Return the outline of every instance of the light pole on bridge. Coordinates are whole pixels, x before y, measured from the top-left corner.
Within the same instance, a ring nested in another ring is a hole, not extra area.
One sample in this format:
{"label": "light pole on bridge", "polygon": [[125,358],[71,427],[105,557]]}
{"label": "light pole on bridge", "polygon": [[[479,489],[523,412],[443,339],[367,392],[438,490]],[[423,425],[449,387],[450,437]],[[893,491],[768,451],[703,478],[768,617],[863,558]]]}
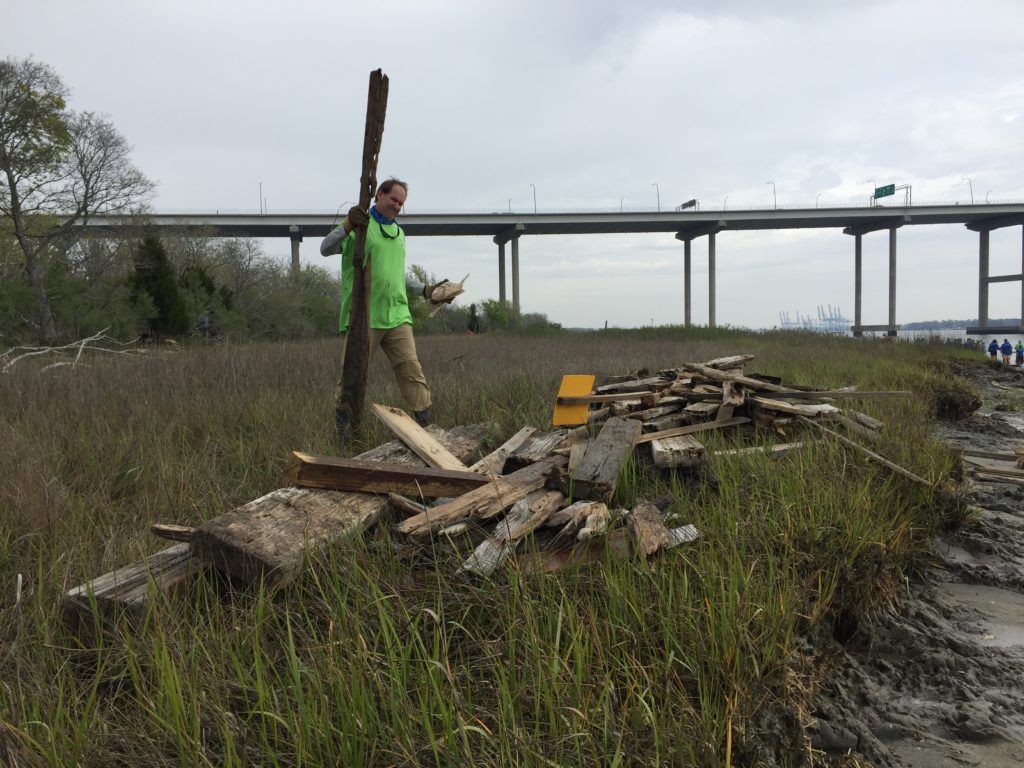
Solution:
{"label": "light pole on bridge", "polygon": [[991,191],[995,188],[990,188],[990,189],[986,191],[985,198],[985,203],[988,204],[989,202],[989,195]]}
{"label": "light pole on bridge", "polygon": [[774,181],[765,182],[772,186],[773,192],[773,207],[777,210],[777,205],[776,186]]}
{"label": "light pole on bridge", "polygon": [[660,189],[657,182],[651,184],[655,186],[656,190],[657,202],[657,211],[660,212]]}
{"label": "light pole on bridge", "polygon": [[537,213],[536,190],[535,184],[530,183],[530,185],[533,191],[534,212],[535,214]]}
{"label": "light pole on bridge", "polygon": [[961,181],[965,181],[969,184],[970,196],[970,200],[972,205],[974,204],[973,191],[973,186],[971,178],[967,177],[963,177]]}

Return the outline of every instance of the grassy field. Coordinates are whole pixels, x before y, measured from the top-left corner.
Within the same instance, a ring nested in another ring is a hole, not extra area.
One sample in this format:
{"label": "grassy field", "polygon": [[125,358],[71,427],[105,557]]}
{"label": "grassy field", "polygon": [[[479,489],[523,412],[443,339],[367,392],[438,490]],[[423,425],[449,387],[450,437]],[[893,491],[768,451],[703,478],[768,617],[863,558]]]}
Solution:
{"label": "grassy field", "polygon": [[[333,454],[332,389],[339,366],[336,341],[156,351],[141,357],[93,360],[91,367],[42,373],[23,366],[0,378],[0,749],[6,737],[51,765],[767,765],[811,762],[803,734],[816,682],[828,667],[820,650],[837,625],[891,606],[906,572],[927,557],[933,531],[958,521],[959,510],[944,493],[928,492],[833,444],[821,441],[776,463],[764,457],[716,459],[703,479],[654,475],[640,458],[627,466],[615,500],[620,506],[672,492],[670,514],[702,531],[700,540],[647,561],[616,558],[546,576],[524,576],[509,567],[487,582],[469,583],[453,575],[461,557],[449,544],[400,548],[387,527],[318,556],[301,584],[275,592],[226,593],[213,579],[201,580],[184,600],[157,603],[142,625],[107,631],[85,647],[61,628],[57,608],[64,589],[167,545],[147,534],[149,522],[199,523],[277,487],[291,449]],[[913,389],[920,399],[867,401],[862,409],[888,423],[877,448],[930,481],[948,477],[953,461],[930,437],[931,418],[956,388],[941,347],[795,335],[653,329],[580,335],[432,337],[419,340],[421,356],[435,395],[434,419],[443,427],[492,420],[497,441],[527,424],[544,428],[561,373],[614,374],[743,352],[758,354],[750,369],[822,388],[854,384],[863,389]],[[398,393],[381,359],[371,371],[371,399],[398,405]],[[349,454],[389,438],[374,424]],[[735,436],[710,433],[708,450],[734,444]],[[26,581],[20,606],[13,601],[17,573]]]}

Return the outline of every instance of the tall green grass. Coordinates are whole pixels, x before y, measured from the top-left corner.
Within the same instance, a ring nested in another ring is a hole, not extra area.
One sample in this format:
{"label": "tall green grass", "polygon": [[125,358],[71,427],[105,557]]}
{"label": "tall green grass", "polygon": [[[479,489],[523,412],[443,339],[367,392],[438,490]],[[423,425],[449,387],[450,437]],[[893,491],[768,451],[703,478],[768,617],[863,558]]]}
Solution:
{"label": "tall green grass", "polygon": [[[454,574],[465,553],[443,539],[423,547],[398,547],[387,527],[316,556],[301,583],[272,594],[260,589],[228,591],[214,574],[202,576],[183,597],[155,597],[144,621],[107,628],[84,642],[62,630],[56,606],[65,588],[162,547],[145,532],[150,521],[199,523],[278,486],[289,450],[332,451],[331,387],[339,365],[332,342],[193,349],[51,375],[24,370],[0,381],[0,718],[30,742],[31,750],[51,765],[723,765],[799,764],[810,759],[802,734],[819,669],[815,648],[844,613],[865,621],[894,602],[903,576],[928,554],[932,533],[955,520],[956,506],[829,442],[818,441],[778,461],[762,455],[712,458],[700,477],[655,472],[640,455],[626,467],[614,502],[622,506],[671,492],[670,519],[697,525],[702,539],[646,561],[604,551],[596,563],[528,577],[512,566],[484,582],[467,581]],[[423,338],[419,345],[441,425],[495,421],[498,439],[527,424],[545,426],[561,373],[612,374],[749,351],[760,355],[751,368],[820,387],[905,388],[921,392],[920,399],[867,401],[862,409],[888,423],[875,448],[923,477],[939,481],[951,470],[950,455],[929,438],[936,392],[951,379],[939,348],[799,335],[653,329],[642,332]],[[397,393],[382,360],[371,371],[371,399],[398,403]],[[722,431],[701,436],[710,452],[750,441]],[[19,608],[11,601],[15,573],[24,573],[28,585]],[[388,438],[373,424],[349,452]]]}

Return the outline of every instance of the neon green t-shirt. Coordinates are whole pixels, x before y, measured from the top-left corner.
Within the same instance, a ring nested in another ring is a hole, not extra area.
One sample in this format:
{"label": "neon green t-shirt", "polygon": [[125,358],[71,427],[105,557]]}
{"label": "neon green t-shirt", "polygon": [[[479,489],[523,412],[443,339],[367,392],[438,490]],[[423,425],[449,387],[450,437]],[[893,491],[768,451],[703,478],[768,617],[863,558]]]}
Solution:
{"label": "neon green t-shirt", "polygon": [[[405,275],[405,233],[398,224],[383,225],[371,217],[367,226],[366,253],[369,258],[370,269],[369,298],[368,302],[369,326],[375,329],[391,329],[403,324],[412,324],[412,318],[408,305]],[[342,243],[341,294],[341,308],[339,320],[339,331],[343,333],[347,330],[350,317],[350,302],[354,277],[355,231],[348,234]]]}

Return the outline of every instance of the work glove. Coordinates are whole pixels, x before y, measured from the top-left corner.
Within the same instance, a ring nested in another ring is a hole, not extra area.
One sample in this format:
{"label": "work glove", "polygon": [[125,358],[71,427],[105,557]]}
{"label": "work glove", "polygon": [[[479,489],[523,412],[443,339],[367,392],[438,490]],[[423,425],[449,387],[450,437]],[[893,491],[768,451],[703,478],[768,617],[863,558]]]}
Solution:
{"label": "work glove", "polygon": [[365,228],[369,220],[369,215],[366,210],[358,206],[354,206],[348,210],[348,214],[342,223],[347,233],[360,228]]}
{"label": "work glove", "polygon": [[434,296],[435,290],[450,282],[447,278],[440,281],[441,282],[426,285],[424,289],[424,297],[435,304],[444,303],[446,300],[444,292],[439,293],[436,300]]}

